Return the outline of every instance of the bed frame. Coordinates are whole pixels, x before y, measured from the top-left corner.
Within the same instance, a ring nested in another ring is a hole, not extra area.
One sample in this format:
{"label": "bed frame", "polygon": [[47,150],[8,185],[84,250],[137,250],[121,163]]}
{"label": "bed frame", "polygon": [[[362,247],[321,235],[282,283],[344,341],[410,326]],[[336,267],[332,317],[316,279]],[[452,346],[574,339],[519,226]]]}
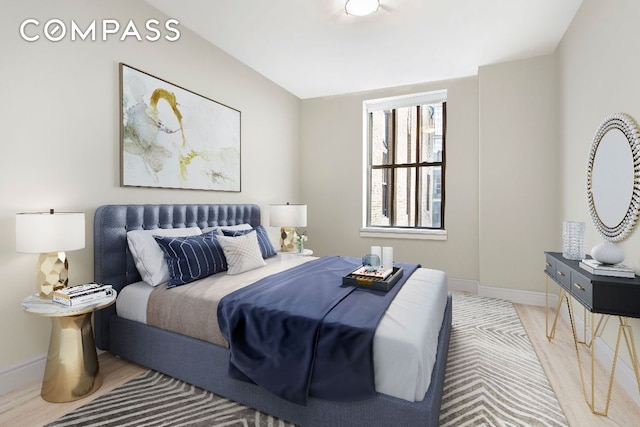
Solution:
{"label": "bed frame", "polygon": [[[451,327],[452,303],[449,295],[438,342],[438,352],[429,388],[423,401],[410,402],[383,394],[369,400],[354,402],[335,402],[312,398],[303,406],[289,402],[254,385],[229,378],[227,374],[229,351],[225,348],[189,337],[118,317],[114,305],[94,313],[94,329],[98,348],[259,410],[302,426],[406,426],[411,425],[438,426]],[[119,291],[126,285],[141,280],[125,240],[127,231],[141,229],[223,226],[245,223],[255,226],[260,224],[260,208],[252,204],[164,204],[160,205],[107,205],[97,208],[94,219],[94,273],[96,282],[111,284]]]}

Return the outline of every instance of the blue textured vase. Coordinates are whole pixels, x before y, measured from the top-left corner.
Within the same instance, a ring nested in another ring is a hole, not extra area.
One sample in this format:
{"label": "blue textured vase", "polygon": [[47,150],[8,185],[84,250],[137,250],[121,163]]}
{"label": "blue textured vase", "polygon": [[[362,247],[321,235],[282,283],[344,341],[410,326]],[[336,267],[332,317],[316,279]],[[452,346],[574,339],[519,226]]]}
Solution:
{"label": "blue textured vase", "polygon": [[379,256],[374,254],[367,254],[362,257],[362,265],[366,267],[368,271],[374,271],[378,269],[380,267],[381,261]]}

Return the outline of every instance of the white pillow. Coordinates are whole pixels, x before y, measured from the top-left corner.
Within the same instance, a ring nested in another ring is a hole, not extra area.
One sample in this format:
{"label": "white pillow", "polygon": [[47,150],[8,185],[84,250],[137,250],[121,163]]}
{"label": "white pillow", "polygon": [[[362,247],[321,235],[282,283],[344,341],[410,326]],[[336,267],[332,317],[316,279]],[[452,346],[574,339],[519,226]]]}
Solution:
{"label": "white pillow", "polygon": [[243,224],[234,225],[230,226],[218,226],[206,227],[202,229],[202,233],[206,233],[214,230],[218,231],[218,234],[222,234],[222,229],[227,230],[250,230],[254,228],[251,225],[247,223],[243,223]]}
{"label": "white pillow", "polygon": [[167,263],[164,258],[164,254],[156,241],[153,237],[154,235],[163,236],[179,237],[197,235],[202,234],[201,228],[196,227],[188,228],[159,229],[149,230],[134,230],[127,233],[127,239],[128,245],[133,257],[136,267],[140,274],[143,281],[153,286],[165,283],[170,280]]}
{"label": "white pillow", "polygon": [[219,242],[222,247],[228,266],[227,274],[233,275],[258,268],[266,265],[261,253],[257,237],[256,231],[235,237],[215,235],[215,237]]}

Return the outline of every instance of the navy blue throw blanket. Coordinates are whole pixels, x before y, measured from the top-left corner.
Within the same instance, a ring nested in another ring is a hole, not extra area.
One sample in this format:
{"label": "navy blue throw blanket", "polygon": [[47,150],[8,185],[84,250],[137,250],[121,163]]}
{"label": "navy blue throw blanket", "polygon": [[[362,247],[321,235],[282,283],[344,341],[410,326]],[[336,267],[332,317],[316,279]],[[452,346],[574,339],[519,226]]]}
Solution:
{"label": "navy blue throw blanket", "polygon": [[395,263],[404,269],[403,277],[390,291],[385,292],[342,285],[342,277],[360,266],[360,259],[341,257],[322,257],[268,277],[224,297],[218,305],[218,322],[223,335],[230,344],[230,357],[229,374],[234,378],[255,383],[277,395],[292,402],[305,405],[309,396],[336,401],[360,400],[376,396],[373,363],[373,338],[378,324],[387,308],[405,281],[420,265]]}

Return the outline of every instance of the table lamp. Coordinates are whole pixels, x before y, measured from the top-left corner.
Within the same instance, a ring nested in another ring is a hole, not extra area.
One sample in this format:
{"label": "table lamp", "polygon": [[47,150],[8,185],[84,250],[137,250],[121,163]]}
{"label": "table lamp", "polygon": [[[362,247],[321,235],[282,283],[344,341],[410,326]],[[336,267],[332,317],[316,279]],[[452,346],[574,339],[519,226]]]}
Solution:
{"label": "table lamp", "polygon": [[280,204],[270,205],[270,226],[281,226],[280,241],[281,252],[293,252],[297,251],[296,238],[297,236],[296,227],[306,227],[307,223],[307,205],[297,204],[288,204]]}
{"label": "table lamp", "polygon": [[72,212],[56,212],[52,209],[48,212],[20,213],[16,214],[16,251],[22,253],[39,253],[40,255],[36,269],[37,277],[36,287],[41,299],[51,299],[54,291],[66,287],[68,282],[68,262],[65,252],[85,248],[85,218],[84,213]]}

